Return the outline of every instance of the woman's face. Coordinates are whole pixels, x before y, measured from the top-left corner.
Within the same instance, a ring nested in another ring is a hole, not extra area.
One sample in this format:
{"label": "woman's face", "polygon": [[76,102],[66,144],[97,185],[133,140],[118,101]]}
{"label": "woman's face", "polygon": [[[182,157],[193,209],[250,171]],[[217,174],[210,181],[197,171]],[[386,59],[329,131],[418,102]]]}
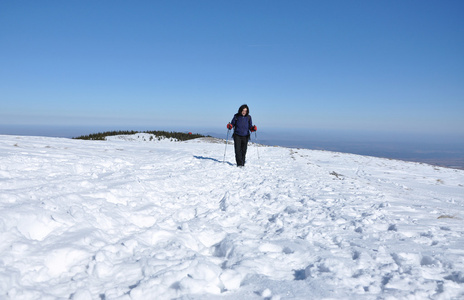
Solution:
{"label": "woman's face", "polygon": [[241,113],[244,117],[247,113],[247,108],[244,108]]}

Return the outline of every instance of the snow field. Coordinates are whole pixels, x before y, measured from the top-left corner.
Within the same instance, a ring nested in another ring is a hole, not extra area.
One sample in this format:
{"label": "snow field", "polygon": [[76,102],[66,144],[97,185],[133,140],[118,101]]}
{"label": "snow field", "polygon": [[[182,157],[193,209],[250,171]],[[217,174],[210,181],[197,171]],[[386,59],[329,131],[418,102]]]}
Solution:
{"label": "snow field", "polygon": [[13,299],[298,299],[399,299],[458,299],[464,297],[464,171],[414,163],[330,152],[250,145],[245,168],[235,168],[232,145],[227,150],[226,163],[222,163],[225,145],[202,139],[185,142],[151,139],[146,133],[128,137],[112,137],[107,141],[88,141],[35,137],[0,136],[0,298]]}

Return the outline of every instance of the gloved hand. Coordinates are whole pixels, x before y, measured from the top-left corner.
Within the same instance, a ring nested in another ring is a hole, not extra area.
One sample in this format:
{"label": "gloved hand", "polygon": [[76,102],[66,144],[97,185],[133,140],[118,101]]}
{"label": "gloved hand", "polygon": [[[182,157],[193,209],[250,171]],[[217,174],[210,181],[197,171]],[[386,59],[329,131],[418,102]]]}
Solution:
{"label": "gloved hand", "polygon": [[253,125],[250,130],[252,132],[258,131],[257,130],[257,129],[256,125]]}
{"label": "gloved hand", "polygon": [[227,127],[229,130],[233,128],[233,126],[230,122],[229,124],[228,122]]}

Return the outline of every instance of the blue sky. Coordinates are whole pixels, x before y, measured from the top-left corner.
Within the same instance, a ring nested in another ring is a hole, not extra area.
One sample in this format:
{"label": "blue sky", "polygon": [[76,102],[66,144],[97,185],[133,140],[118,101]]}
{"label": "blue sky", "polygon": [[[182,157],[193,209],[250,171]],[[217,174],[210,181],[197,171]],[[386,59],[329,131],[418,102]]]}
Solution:
{"label": "blue sky", "polygon": [[118,129],[145,128],[149,130],[170,128],[223,130],[241,104],[248,103],[255,124],[263,131],[326,130],[355,133],[361,131],[390,134],[448,135],[454,138],[464,138],[464,1],[252,1],[28,1],[6,1],[0,1],[0,125],[113,126]]}

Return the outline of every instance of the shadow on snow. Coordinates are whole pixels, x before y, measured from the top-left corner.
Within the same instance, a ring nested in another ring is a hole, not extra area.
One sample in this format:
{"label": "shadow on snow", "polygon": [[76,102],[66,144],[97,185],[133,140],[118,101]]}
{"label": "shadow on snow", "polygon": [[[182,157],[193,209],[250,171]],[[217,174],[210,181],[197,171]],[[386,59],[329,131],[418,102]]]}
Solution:
{"label": "shadow on snow", "polygon": [[[208,157],[200,156],[194,156],[194,158],[198,159],[207,160],[211,160],[219,163],[223,163],[222,161],[221,161],[217,159]],[[224,162],[225,163],[229,165],[233,166],[235,165],[231,163],[226,161],[227,162]]]}

